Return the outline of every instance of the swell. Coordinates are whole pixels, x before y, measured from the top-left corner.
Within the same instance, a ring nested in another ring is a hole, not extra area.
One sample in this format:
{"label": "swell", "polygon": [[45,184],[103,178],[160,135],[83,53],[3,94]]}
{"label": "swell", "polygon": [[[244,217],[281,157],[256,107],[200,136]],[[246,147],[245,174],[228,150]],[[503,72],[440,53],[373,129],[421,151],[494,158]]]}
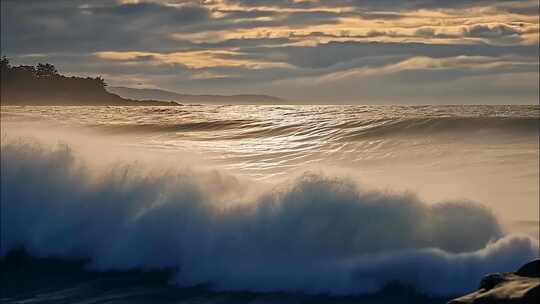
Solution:
{"label": "swell", "polygon": [[239,140],[247,138],[288,137],[301,141],[315,139],[350,141],[397,136],[434,136],[444,134],[463,135],[490,132],[494,134],[525,135],[523,136],[538,135],[540,127],[539,108],[535,106],[469,106],[465,107],[451,106],[403,107],[359,106],[325,107],[299,106],[287,108],[275,107],[228,107],[203,106],[199,107],[139,107],[74,107],[69,109],[33,107],[2,107],[1,114],[4,122],[20,122],[43,119],[55,121],[62,125],[87,127],[106,133],[139,133],[166,134],[170,136],[188,136],[197,140]]}
{"label": "swell", "polygon": [[374,122],[372,127],[367,127],[362,124],[359,126],[353,122],[342,127],[354,129],[341,139],[345,141],[367,138],[379,138],[392,136],[425,135],[427,136],[445,134],[470,134],[476,132],[496,132],[500,134],[531,135],[539,134],[540,122],[539,118],[529,117],[435,117],[429,118],[411,118],[387,120],[385,119]]}
{"label": "swell", "polygon": [[246,120],[224,120],[222,121],[204,121],[196,122],[198,121],[173,124],[151,123],[133,123],[109,124],[107,123],[103,124],[91,125],[90,128],[113,133],[150,133],[173,132],[184,132],[207,131],[225,130],[246,128],[254,121]]}
{"label": "swell", "polygon": [[289,291],[310,293],[353,294],[377,292],[392,281],[413,286],[423,292],[439,295],[455,294],[474,289],[479,279],[487,273],[513,270],[524,262],[538,256],[538,242],[527,237],[505,235],[492,212],[480,205],[464,201],[449,202],[430,205],[409,194],[380,192],[367,190],[344,178],[331,178],[315,174],[307,174],[268,190],[261,189],[256,196],[244,196],[244,189],[256,185],[237,180],[218,171],[207,173],[189,170],[149,173],[130,165],[116,165],[103,172],[94,172],[67,147],[52,149],[22,142],[3,142],[1,150],[1,232],[0,256],[21,247],[36,257],[88,258],[94,270],[110,270],[178,268],[174,282],[180,286],[210,285],[216,290]]}
{"label": "swell", "polygon": [[363,120],[352,118],[348,121],[332,124],[322,124],[317,121],[305,122],[301,125],[296,123],[281,124],[277,123],[251,120],[231,120],[200,122],[189,122],[173,124],[147,123],[103,124],[92,126],[92,128],[109,133],[174,133],[179,136],[188,135],[192,132],[209,132],[205,134],[197,134],[196,140],[238,140],[246,138],[259,138],[289,136],[294,136],[304,140],[323,138],[329,138],[341,141],[355,141],[365,139],[394,137],[401,136],[426,136],[470,134],[485,132],[490,132],[497,134],[531,136],[538,135],[540,128],[540,119],[533,117],[443,117],[421,118],[387,118]]}

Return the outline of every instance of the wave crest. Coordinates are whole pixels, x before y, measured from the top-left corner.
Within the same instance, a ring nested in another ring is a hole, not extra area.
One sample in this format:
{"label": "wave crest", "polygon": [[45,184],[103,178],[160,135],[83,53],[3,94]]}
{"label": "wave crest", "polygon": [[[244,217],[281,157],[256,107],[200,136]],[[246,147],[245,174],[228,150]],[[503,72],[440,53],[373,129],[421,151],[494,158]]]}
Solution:
{"label": "wave crest", "polygon": [[[244,200],[239,189],[249,186],[221,173],[199,173],[189,170],[150,175],[132,166],[119,166],[98,174],[81,165],[68,147],[50,149],[25,143],[10,142],[1,144],[1,255],[22,246],[33,255],[90,258],[94,268],[99,270],[173,267],[178,269],[176,283],[184,287],[209,282],[215,289],[270,291],[301,291],[311,293],[347,294],[377,291],[390,282],[397,281],[413,285],[421,290],[442,295],[466,291],[475,288],[479,279],[487,272],[511,271],[528,259],[538,256],[538,243],[526,237],[504,236],[495,216],[486,208],[470,202],[449,202],[430,206],[411,194],[398,194],[365,190],[349,180],[309,174],[259,194],[248,203],[238,203]],[[224,204],[224,200],[238,200],[237,204]]]}

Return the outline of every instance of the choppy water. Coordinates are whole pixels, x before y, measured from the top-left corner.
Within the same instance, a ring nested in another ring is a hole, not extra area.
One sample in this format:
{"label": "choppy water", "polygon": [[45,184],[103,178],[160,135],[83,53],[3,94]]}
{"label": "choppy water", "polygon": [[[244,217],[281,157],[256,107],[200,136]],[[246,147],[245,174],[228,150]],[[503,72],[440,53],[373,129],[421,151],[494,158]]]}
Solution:
{"label": "choppy water", "polygon": [[[182,287],[211,283],[212,290],[231,291],[325,293],[344,295],[374,293],[394,280],[431,294],[445,296],[473,289],[485,272],[510,270],[537,254],[539,179],[539,106],[196,106],[172,107],[2,107],[2,252],[22,246],[33,255],[89,258],[94,270],[174,267],[183,269],[174,275],[174,283]],[[207,302],[222,301],[276,301],[307,302],[317,300],[309,296],[276,296],[244,298],[245,294],[194,294]],[[72,150],[50,148],[44,143],[65,142]],[[141,161],[152,173],[123,165]],[[27,144],[21,137],[35,139],[39,144]],[[514,232],[529,234],[532,238],[512,236]]]}

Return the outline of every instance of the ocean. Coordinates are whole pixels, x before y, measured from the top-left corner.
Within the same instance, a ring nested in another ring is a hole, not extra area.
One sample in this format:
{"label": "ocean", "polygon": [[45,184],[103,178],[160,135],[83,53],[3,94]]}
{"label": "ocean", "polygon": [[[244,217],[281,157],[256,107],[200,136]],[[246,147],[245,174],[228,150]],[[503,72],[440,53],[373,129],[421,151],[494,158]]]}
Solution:
{"label": "ocean", "polygon": [[2,292],[0,299],[3,303],[327,303],[387,303],[402,299],[411,303],[444,303],[448,298],[475,290],[481,277],[492,272],[511,271],[538,255],[540,106],[243,106],[185,105],[174,107],[73,107],[1,106],[1,244]]}

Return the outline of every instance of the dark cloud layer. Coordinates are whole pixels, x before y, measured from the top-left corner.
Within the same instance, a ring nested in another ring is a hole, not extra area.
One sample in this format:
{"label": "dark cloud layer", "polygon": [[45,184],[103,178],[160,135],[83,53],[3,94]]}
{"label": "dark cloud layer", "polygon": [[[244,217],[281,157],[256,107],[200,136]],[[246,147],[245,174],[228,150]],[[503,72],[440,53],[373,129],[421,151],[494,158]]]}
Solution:
{"label": "dark cloud layer", "polygon": [[258,6],[295,7],[293,8],[310,8],[322,6],[329,6],[338,7],[351,6],[369,9],[402,10],[428,8],[445,8],[468,7],[473,7],[487,5],[493,5],[508,2],[516,2],[516,0],[454,0],[450,1],[446,0],[411,0],[407,1],[395,0],[319,0],[299,2],[288,0],[227,0],[227,2],[241,5],[249,7]]}
{"label": "dark cloud layer", "polygon": [[130,50],[144,48],[151,46],[162,48],[172,47],[176,44],[168,37],[172,28],[185,26],[191,24],[206,22],[209,18],[209,12],[207,8],[196,6],[185,6],[178,8],[165,6],[153,3],[121,4],[105,2],[91,2],[91,6],[82,1],[53,1],[48,3],[32,1],[4,1],[2,5],[2,49],[8,53],[77,52],[91,52],[101,50]]}
{"label": "dark cloud layer", "polygon": [[[53,62],[63,71],[74,74],[104,75],[111,84],[129,85],[142,82],[148,85],[181,91],[219,93],[269,93],[292,99],[342,101],[389,99],[389,91],[398,94],[405,92],[423,103],[449,92],[456,82],[474,83],[477,100],[483,96],[490,102],[503,102],[501,90],[515,92],[521,102],[536,102],[539,87],[533,84],[538,77],[538,4],[532,1],[492,0],[468,1],[417,0],[411,1],[383,0],[321,0],[313,1],[255,0],[200,1],[196,0],[157,0],[133,1],[111,0],[84,1],[80,0],[26,1],[2,0],[1,31],[2,54],[9,56],[16,63]],[[503,79],[509,83],[498,87],[487,85]],[[421,87],[428,83],[431,87],[427,96]],[[466,89],[462,95],[455,93],[466,102],[468,97]]]}

